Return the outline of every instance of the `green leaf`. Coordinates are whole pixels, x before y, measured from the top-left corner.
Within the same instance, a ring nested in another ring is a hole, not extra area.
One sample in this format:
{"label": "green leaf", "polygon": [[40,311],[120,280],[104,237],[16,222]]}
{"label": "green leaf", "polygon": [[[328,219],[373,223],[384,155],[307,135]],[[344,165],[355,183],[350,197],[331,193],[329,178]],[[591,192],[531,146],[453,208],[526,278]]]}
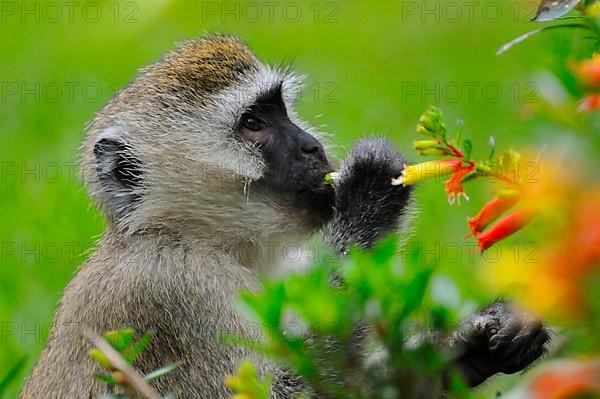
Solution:
{"label": "green leaf", "polygon": [[111,375],[99,374],[94,374],[94,378],[97,380],[110,385],[119,385],[114,379]]}
{"label": "green leaf", "polygon": [[450,379],[449,390],[452,394],[451,398],[452,397],[463,398],[467,399],[469,398],[473,398],[473,394],[471,390],[464,380],[464,377],[459,374],[454,370],[450,375]]}
{"label": "green leaf", "polygon": [[240,396],[247,397],[254,399],[268,399],[270,396],[271,376],[267,376],[261,380],[259,377],[255,365],[248,361],[245,361],[239,368],[236,375],[232,376],[227,376],[225,379],[225,384],[235,393],[240,394]]}
{"label": "green leaf", "polygon": [[433,270],[431,267],[418,272],[410,282],[406,286],[402,294],[405,302],[403,309],[403,316],[404,318],[416,310],[422,302]]}
{"label": "green leaf", "polygon": [[544,22],[551,21],[558,18],[563,16],[576,7],[581,0],[542,0],[534,17],[532,20],[534,22]]}
{"label": "green leaf", "polygon": [[475,179],[476,178],[480,176],[480,175],[477,171],[473,171],[468,173],[464,176],[462,178],[460,181],[460,183],[465,183]]}
{"label": "green leaf", "polygon": [[0,380],[0,397],[2,397],[6,390],[9,385],[16,379],[20,372],[26,364],[27,357],[25,356],[17,361]]}
{"label": "green leaf", "polygon": [[141,339],[134,344],[136,345],[131,346],[124,351],[123,350],[123,355],[127,362],[131,364],[133,363],[146,348],[150,343],[154,337],[155,333],[155,330],[149,330],[140,338]]}
{"label": "green leaf", "polygon": [[462,145],[464,155],[464,159],[466,160],[470,160],[471,159],[472,149],[472,144],[471,140],[467,140],[469,139],[465,140],[464,141]]}
{"label": "green leaf", "polygon": [[445,142],[446,138],[446,129],[443,116],[440,110],[434,106],[430,105],[428,109],[421,116],[418,123],[417,128],[417,132],[424,135],[432,137]]}
{"label": "green leaf", "polygon": [[460,319],[454,310],[442,305],[433,305],[429,312],[428,319],[429,323],[433,329],[441,331],[448,332],[457,325],[460,321]]}
{"label": "green leaf", "polygon": [[92,348],[88,353],[89,356],[97,363],[102,367],[108,370],[112,368],[111,364],[107,357],[100,349],[96,348]]}
{"label": "green leaf", "polygon": [[249,310],[265,324],[274,327],[280,325],[283,311],[283,304],[286,297],[285,288],[283,284],[279,282],[265,282],[262,292],[258,293],[246,292],[241,292],[240,297],[241,301],[245,307]]}
{"label": "green leaf", "polygon": [[461,144],[463,128],[464,128],[464,121],[460,119],[458,119],[456,125],[456,129],[454,141],[454,146],[458,148]]}
{"label": "green leaf", "polygon": [[109,343],[113,347],[120,352],[129,347],[133,341],[135,334],[135,330],[132,328],[125,328],[117,330],[111,331],[105,333],[104,336]]}
{"label": "green leaf", "polygon": [[376,265],[380,265],[387,264],[391,260],[395,253],[397,245],[397,237],[393,235],[390,235],[377,244],[372,254],[372,259]]}
{"label": "green leaf", "polygon": [[144,380],[147,382],[151,382],[173,371],[179,367],[181,365],[178,363],[174,363],[169,365],[168,365],[154,371],[144,376]]}

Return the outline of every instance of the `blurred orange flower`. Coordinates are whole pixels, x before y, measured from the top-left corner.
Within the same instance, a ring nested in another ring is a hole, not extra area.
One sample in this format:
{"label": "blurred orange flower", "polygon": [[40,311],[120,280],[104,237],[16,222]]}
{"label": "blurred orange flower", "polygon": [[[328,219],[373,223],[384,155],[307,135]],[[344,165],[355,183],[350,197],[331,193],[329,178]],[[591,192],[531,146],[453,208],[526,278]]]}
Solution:
{"label": "blurred orange flower", "polygon": [[525,397],[535,399],[562,399],[580,397],[597,397],[600,393],[600,359],[592,360],[568,360],[556,361],[547,365],[534,376],[518,393],[518,397]]}
{"label": "blurred orange flower", "polygon": [[582,62],[578,64],[574,64],[572,68],[580,81],[587,89],[600,89],[600,54],[594,54],[591,59]]}
{"label": "blurred orange flower", "polygon": [[582,100],[578,107],[579,112],[594,111],[600,109],[600,94],[596,92],[600,89],[600,54],[594,54],[591,59],[583,61],[579,63],[572,62],[570,65],[571,69],[585,90],[588,94]]}
{"label": "blurred orange flower", "polygon": [[477,237],[481,250],[487,249],[492,244],[518,230],[530,221],[534,213],[539,222],[542,244],[532,243],[519,246],[506,248],[496,263],[485,268],[486,278],[494,288],[502,290],[510,289],[522,306],[542,316],[559,322],[576,320],[584,317],[589,308],[585,283],[592,274],[600,272],[600,186],[595,186],[586,181],[573,153],[566,160],[555,154],[543,157],[548,160],[536,163],[534,172],[529,178],[530,183],[522,183],[519,188],[519,204],[521,209],[506,217],[482,232],[493,218],[512,206],[510,201],[504,203],[498,199],[492,200],[476,217],[469,220],[472,234]]}

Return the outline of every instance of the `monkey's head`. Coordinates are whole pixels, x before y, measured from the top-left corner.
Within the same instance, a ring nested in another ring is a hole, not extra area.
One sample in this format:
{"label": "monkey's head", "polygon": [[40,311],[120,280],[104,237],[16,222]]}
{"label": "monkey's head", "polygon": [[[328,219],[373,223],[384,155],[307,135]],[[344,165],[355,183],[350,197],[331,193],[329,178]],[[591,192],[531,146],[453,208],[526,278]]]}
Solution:
{"label": "monkey's head", "polygon": [[288,71],[265,66],[240,40],[221,36],[211,36],[198,41],[185,43],[178,51],[168,54],[163,60],[144,69],[136,79],[104,108],[90,125],[82,156],[83,175],[91,194],[106,215],[110,225],[124,233],[167,229],[195,234],[229,234],[233,237],[295,232],[308,233],[320,227],[331,217],[334,200],[333,188],[323,183],[323,176],[333,169],[323,147],[310,127],[299,119],[292,108],[299,92],[299,79]]}

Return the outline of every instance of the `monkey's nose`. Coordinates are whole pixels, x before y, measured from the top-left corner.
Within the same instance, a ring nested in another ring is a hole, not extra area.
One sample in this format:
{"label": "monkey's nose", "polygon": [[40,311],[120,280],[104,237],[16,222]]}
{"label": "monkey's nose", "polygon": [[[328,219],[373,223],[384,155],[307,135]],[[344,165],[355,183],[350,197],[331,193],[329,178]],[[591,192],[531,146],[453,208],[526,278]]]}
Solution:
{"label": "monkey's nose", "polygon": [[303,153],[308,154],[313,154],[319,151],[319,145],[313,144],[315,145],[305,145],[301,146],[301,149]]}
{"label": "monkey's nose", "polygon": [[303,155],[313,157],[324,158],[324,150],[320,142],[314,137],[306,132],[302,132],[299,136],[298,140],[298,144]]}

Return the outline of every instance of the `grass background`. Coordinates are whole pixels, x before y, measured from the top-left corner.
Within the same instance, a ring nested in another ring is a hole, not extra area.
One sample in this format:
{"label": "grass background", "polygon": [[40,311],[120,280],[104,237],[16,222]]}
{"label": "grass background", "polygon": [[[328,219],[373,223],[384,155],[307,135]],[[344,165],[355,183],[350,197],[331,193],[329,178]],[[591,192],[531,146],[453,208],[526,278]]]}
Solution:
{"label": "grass background", "polygon": [[[460,117],[465,121],[465,133],[474,140],[475,154],[483,157],[489,134],[493,134],[500,148],[535,141],[541,128],[539,123],[521,119],[523,103],[535,88],[525,86],[539,70],[552,65],[553,53],[569,43],[569,34],[555,33],[531,39],[501,57],[494,54],[502,44],[532,28],[526,21],[533,15],[533,1],[392,1],[370,2],[346,1],[275,1],[272,15],[264,3],[230,2],[145,0],[140,2],[112,1],[75,2],[72,19],[62,2],[55,2],[63,15],[57,18],[49,2],[15,2],[17,15],[3,3],[0,31],[0,72],[2,87],[0,110],[0,208],[2,215],[0,226],[0,376],[21,356],[26,354],[31,368],[44,343],[60,294],[103,230],[103,221],[89,201],[73,167],[85,125],[119,87],[126,85],[140,68],[160,58],[174,43],[215,31],[242,36],[261,58],[273,63],[291,59],[298,70],[308,76],[306,93],[299,107],[302,116],[332,133],[339,145],[334,152],[341,157],[354,141],[371,133],[384,134],[402,150],[409,152],[417,119],[431,102],[442,108],[450,122]],[[474,214],[484,201],[487,188],[473,188],[471,201],[451,212],[439,183],[419,189],[422,216],[416,224],[417,237],[424,242],[460,242],[465,232],[464,217]],[[439,261],[439,272],[450,277],[467,297],[477,290],[472,278],[473,265],[461,259],[460,263]],[[7,397],[15,397],[20,384],[14,383]],[[471,98],[466,85],[478,83]],[[405,90],[418,87],[417,95]],[[491,87],[486,94],[481,88],[486,84]],[[22,14],[25,6],[34,14]],[[502,88],[498,97],[493,88]],[[263,14],[256,18],[257,6]],[[96,22],[96,10],[102,13]]]}

